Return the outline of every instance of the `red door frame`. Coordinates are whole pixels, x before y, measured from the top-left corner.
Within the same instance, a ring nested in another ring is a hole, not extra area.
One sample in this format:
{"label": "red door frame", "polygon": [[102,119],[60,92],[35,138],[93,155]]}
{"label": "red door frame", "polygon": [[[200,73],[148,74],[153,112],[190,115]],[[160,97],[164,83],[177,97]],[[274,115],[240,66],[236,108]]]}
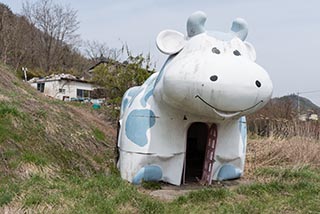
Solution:
{"label": "red door frame", "polygon": [[217,140],[218,135],[217,126],[216,124],[212,124],[209,129],[208,134],[205,156],[205,160],[204,160],[202,177],[200,182],[205,185],[209,185],[212,183],[212,179],[213,173],[212,174],[213,165],[215,161],[214,159],[216,146]]}

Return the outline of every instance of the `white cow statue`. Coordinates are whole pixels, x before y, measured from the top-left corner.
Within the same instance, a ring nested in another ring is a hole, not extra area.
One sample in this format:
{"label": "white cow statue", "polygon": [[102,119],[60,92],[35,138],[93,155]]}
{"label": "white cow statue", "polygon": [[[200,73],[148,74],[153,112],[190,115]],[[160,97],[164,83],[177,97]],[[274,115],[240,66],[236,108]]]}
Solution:
{"label": "white cow statue", "polygon": [[236,179],[243,175],[246,149],[246,140],[247,132],[245,115],[256,111],[264,106],[271,98],[273,86],[268,74],[262,67],[255,63],[256,55],[254,47],[249,43],[245,41],[248,33],[248,28],[245,20],[238,18],[233,21],[231,31],[227,33],[206,30],[204,26],[206,19],[206,13],[199,11],[192,14],[187,20],[187,36],[173,30],[165,30],[159,33],[156,40],[157,47],[162,53],[170,55],[160,71],[151,75],[142,86],[130,88],[123,97],[119,122],[120,126],[118,138],[119,159],[117,164],[122,178],[136,184],[146,181],[163,181],[176,185],[180,185],[190,181],[199,181],[205,184],[211,184],[212,180],[223,180]]}

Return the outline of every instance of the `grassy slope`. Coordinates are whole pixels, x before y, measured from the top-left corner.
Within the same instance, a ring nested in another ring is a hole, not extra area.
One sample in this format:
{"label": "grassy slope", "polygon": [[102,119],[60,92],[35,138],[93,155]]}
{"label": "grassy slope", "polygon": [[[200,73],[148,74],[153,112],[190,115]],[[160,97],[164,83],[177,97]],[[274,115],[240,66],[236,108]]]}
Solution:
{"label": "grassy slope", "polygon": [[[320,213],[320,178],[319,161],[315,152],[320,149],[319,142],[306,142],[303,150],[299,149],[300,141],[294,142],[280,141],[250,141],[248,146],[247,173],[243,180],[249,180],[250,184],[238,186],[234,188],[217,187],[209,187],[202,190],[192,192],[186,196],[182,196],[171,202],[163,202],[150,197],[142,187],[138,188],[122,180],[113,168],[110,160],[113,158],[113,145],[115,134],[114,130],[109,124],[97,119],[97,113],[89,110],[80,105],[73,105],[46,98],[10,74],[4,66],[0,67],[0,213],[6,212],[13,213],[25,212],[50,213],[225,213]],[[288,145],[292,148],[289,155],[285,152]]]}

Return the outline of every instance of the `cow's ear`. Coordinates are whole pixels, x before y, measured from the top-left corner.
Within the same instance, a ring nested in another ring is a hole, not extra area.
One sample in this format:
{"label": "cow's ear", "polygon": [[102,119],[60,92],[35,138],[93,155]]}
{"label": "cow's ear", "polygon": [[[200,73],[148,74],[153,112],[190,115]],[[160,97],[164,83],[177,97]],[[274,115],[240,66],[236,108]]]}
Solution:
{"label": "cow's ear", "polygon": [[253,61],[257,60],[256,59],[256,53],[255,49],[252,44],[248,42],[244,42],[246,46],[247,49],[248,57]]}
{"label": "cow's ear", "polygon": [[185,38],[183,34],[179,32],[172,30],[164,30],[159,33],[156,39],[156,44],[158,48],[162,53],[170,55],[175,54],[182,50],[185,44]]}

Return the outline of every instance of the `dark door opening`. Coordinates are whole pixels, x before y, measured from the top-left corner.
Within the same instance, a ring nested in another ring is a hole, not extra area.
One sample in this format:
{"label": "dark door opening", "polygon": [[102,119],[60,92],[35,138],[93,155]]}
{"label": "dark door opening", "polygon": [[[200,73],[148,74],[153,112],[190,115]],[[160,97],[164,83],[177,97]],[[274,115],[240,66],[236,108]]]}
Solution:
{"label": "dark door opening", "polygon": [[208,139],[208,125],[204,123],[196,122],[198,123],[194,123],[189,127],[187,135],[187,141],[186,158],[185,167],[184,182],[196,182],[201,180],[203,171],[203,167],[205,158],[206,147]]}

